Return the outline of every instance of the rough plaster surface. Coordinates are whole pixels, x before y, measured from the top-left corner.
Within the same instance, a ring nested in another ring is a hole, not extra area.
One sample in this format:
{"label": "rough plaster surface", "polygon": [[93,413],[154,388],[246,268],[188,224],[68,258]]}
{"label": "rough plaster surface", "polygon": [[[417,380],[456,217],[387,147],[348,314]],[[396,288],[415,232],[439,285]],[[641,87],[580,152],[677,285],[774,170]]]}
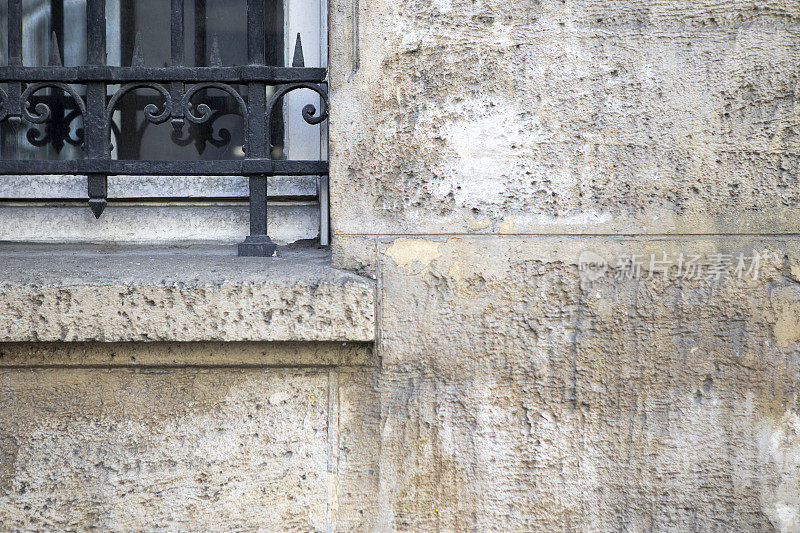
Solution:
{"label": "rough plaster surface", "polygon": [[[800,4],[794,0],[746,1],[651,0],[647,1],[593,0],[451,0],[429,1],[358,1],[357,56],[337,51],[332,64],[331,167],[332,228],[339,234],[415,234],[490,233],[494,234],[627,233],[767,233],[800,230],[798,71],[800,60]],[[353,49],[352,27],[343,19],[353,0],[333,1],[332,49]]]}
{"label": "rough plaster surface", "polygon": [[330,268],[328,254],[320,250],[283,250],[278,258],[237,258],[234,250],[197,248],[136,251],[122,248],[89,248],[77,251],[60,248],[7,246],[0,250],[4,259],[0,265],[0,341],[265,341],[371,341],[374,337],[374,288],[370,280]]}
{"label": "rough plaster surface", "polygon": [[[800,322],[800,247],[792,236],[800,231],[799,139],[800,3],[793,0],[744,1],[738,0],[495,0],[375,1],[333,0],[331,12],[331,206],[334,265],[375,277],[379,283],[376,350],[380,360],[380,481],[375,516],[364,528],[412,531],[799,531],[800,495],[797,434]],[[629,254],[766,252],[770,256],[757,280],[603,279],[581,281],[577,259],[586,249],[612,260]]]}
{"label": "rough plaster surface", "polygon": [[[380,485],[377,524],[394,530],[494,531],[797,531],[800,506],[798,420],[800,313],[800,245],[797,240],[709,239],[656,241],[510,237],[506,238],[395,239],[381,244],[381,325],[378,349],[382,362],[379,387],[381,402]],[[650,254],[764,254],[758,280],[730,278],[719,283],[669,278],[616,280],[610,275],[594,281],[580,278],[577,260],[586,249],[600,254],[611,263],[633,254],[649,258]]]}

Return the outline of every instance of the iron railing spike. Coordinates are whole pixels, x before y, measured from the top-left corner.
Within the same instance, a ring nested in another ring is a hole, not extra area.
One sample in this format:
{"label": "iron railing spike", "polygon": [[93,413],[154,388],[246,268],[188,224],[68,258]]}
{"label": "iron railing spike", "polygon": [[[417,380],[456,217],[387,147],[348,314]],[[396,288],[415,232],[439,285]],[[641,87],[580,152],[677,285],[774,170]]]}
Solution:
{"label": "iron railing spike", "polygon": [[131,66],[136,67],[140,67],[144,65],[144,61],[142,49],[141,38],[141,32],[137,31],[134,38],[134,48],[131,62]]}
{"label": "iron railing spike", "polygon": [[58,67],[63,65],[62,62],[61,55],[58,43],[58,39],[55,30],[51,34],[50,49],[48,65],[51,66],[56,66]]}
{"label": "iron railing spike", "polygon": [[304,62],[303,51],[300,33],[298,31],[297,35],[294,54],[293,58],[292,67],[305,67]]}
{"label": "iron railing spike", "polygon": [[209,62],[211,67],[212,66],[218,67],[222,66],[222,61],[220,53],[219,45],[218,40],[216,35],[214,35],[212,40],[210,56]]}

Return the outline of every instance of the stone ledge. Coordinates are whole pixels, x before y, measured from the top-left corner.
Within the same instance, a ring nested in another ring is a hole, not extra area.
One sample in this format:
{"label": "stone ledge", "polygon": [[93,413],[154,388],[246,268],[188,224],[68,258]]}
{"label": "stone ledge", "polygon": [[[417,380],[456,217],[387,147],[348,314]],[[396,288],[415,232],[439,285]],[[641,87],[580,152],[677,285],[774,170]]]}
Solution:
{"label": "stone ledge", "polygon": [[374,341],[374,281],[330,267],[330,252],[311,248],[281,248],[277,258],[238,258],[234,247],[189,246],[163,248],[92,246],[62,246],[1,244],[0,249],[0,342],[97,341],[102,342],[155,341],[346,341],[369,342]]}

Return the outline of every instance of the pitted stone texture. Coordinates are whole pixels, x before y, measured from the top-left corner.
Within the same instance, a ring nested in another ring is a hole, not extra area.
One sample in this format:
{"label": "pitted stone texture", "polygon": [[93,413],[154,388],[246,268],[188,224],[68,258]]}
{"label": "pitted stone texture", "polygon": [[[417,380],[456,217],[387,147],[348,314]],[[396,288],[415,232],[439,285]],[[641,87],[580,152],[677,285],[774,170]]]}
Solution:
{"label": "pitted stone texture", "polygon": [[[0,416],[0,522],[6,530],[108,530],[365,531],[375,524],[379,470],[377,463],[380,428],[380,409],[371,344],[365,343],[0,343],[0,399],[5,407]],[[274,365],[314,365],[310,368],[278,369]]]}
{"label": "pitted stone texture", "polygon": [[[441,239],[405,238],[383,243],[379,281],[383,305],[378,349],[382,362],[379,388],[381,400],[380,490],[377,507],[382,528],[407,531],[600,531],[699,530],[794,531],[800,526],[797,452],[800,327],[800,240],[712,238],[691,240],[620,240],[572,238],[472,237]],[[578,263],[583,251],[598,253],[612,265],[635,254],[646,263],[665,252],[676,260],[680,254],[764,256],[757,279],[711,281],[640,276],[580,279]]]}
{"label": "pitted stone texture", "polygon": [[0,248],[3,259],[0,269],[0,341],[258,341],[371,341],[374,337],[374,284],[371,280],[331,268],[328,252],[313,249],[283,250],[278,258],[238,258],[233,249],[150,249],[88,248],[77,251],[61,247],[8,245]]}
{"label": "pitted stone texture", "polygon": [[[388,1],[358,2],[357,64],[347,53],[336,54],[331,61],[353,62],[356,71],[333,64],[330,132],[332,226],[338,234],[515,234],[610,233],[633,234],[795,233],[800,231],[800,196],[797,177],[800,166],[800,108],[797,104],[800,54],[800,3],[795,0],[773,0],[756,3],[737,0],[586,0]],[[352,49],[351,31],[340,15],[351,0],[335,0],[331,48]]]}
{"label": "pitted stone texture", "polygon": [[36,369],[30,370],[0,370],[0,394],[4,407],[0,412],[0,523],[8,530],[231,530],[298,531],[325,530],[327,520],[328,374],[297,370],[137,370]]}

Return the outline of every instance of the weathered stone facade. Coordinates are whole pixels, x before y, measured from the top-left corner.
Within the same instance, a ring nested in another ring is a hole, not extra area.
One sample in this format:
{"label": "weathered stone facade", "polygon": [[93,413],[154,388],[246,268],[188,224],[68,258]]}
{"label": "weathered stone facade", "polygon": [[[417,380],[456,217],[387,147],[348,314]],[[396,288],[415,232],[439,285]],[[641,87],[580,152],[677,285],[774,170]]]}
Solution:
{"label": "weathered stone facade", "polygon": [[[798,286],[799,156],[800,4],[794,1],[444,1],[357,2],[357,39],[331,25],[334,51],[358,43],[333,69],[332,190],[335,265],[376,276],[379,291],[377,353],[382,362],[378,382],[381,418],[379,510],[369,527],[403,530],[800,531],[800,442],[798,438]],[[676,269],[662,277],[581,279],[578,261],[587,250],[613,264],[624,257],[732,256],[728,279],[685,279]],[[734,275],[737,257],[763,257],[757,279]],[[334,20],[345,20],[351,4],[337,2]]]}
{"label": "weathered stone facade", "polygon": [[[102,287],[110,295],[123,289],[155,303],[161,326],[155,343],[10,343],[0,345],[0,390],[6,407],[0,416],[0,522],[10,529],[180,529],[397,531],[800,531],[800,250],[796,236],[800,229],[800,4],[794,0],[751,2],[728,0],[480,0],[389,1],[333,0],[330,7],[332,113],[330,123],[333,267],[271,279],[269,269],[242,274],[230,265],[180,286],[172,277],[131,288],[130,280]],[[130,341],[147,330],[147,320],[106,317],[114,336],[61,338],[63,301],[47,297],[46,324],[55,324],[43,340]],[[14,312],[14,304],[66,286],[25,275],[1,317],[25,333],[38,315]],[[646,272],[650,258],[678,258],[700,255],[704,275],[690,277],[680,263],[662,275]],[[610,265],[600,276],[589,276],[579,261],[587,252]],[[90,288],[67,311],[83,320],[93,304]],[[642,258],[641,274],[614,269],[632,257]],[[231,306],[260,312],[215,322]],[[736,273],[739,258],[759,258],[758,268]],[[713,257],[730,259],[726,274],[715,278]],[[174,321],[166,309],[175,304],[194,320]],[[283,319],[266,323],[264,297]]]}
{"label": "weathered stone facade", "polygon": [[[368,449],[354,450],[348,471],[338,474],[338,446],[357,445],[370,434],[369,423],[358,406],[374,404],[361,365],[371,364],[368,346],[253,344],[156,344],[88,344],[64,348],[38,344],[2,345],[1,352],[0,386],[4,406],[0,420],[0,521],[3,530],[322,530],[336,518],[336,486],[361,496],[377,473],[359,468]],[[358,515],[367,503],[361,497],[340,507],[344,517]]]}

